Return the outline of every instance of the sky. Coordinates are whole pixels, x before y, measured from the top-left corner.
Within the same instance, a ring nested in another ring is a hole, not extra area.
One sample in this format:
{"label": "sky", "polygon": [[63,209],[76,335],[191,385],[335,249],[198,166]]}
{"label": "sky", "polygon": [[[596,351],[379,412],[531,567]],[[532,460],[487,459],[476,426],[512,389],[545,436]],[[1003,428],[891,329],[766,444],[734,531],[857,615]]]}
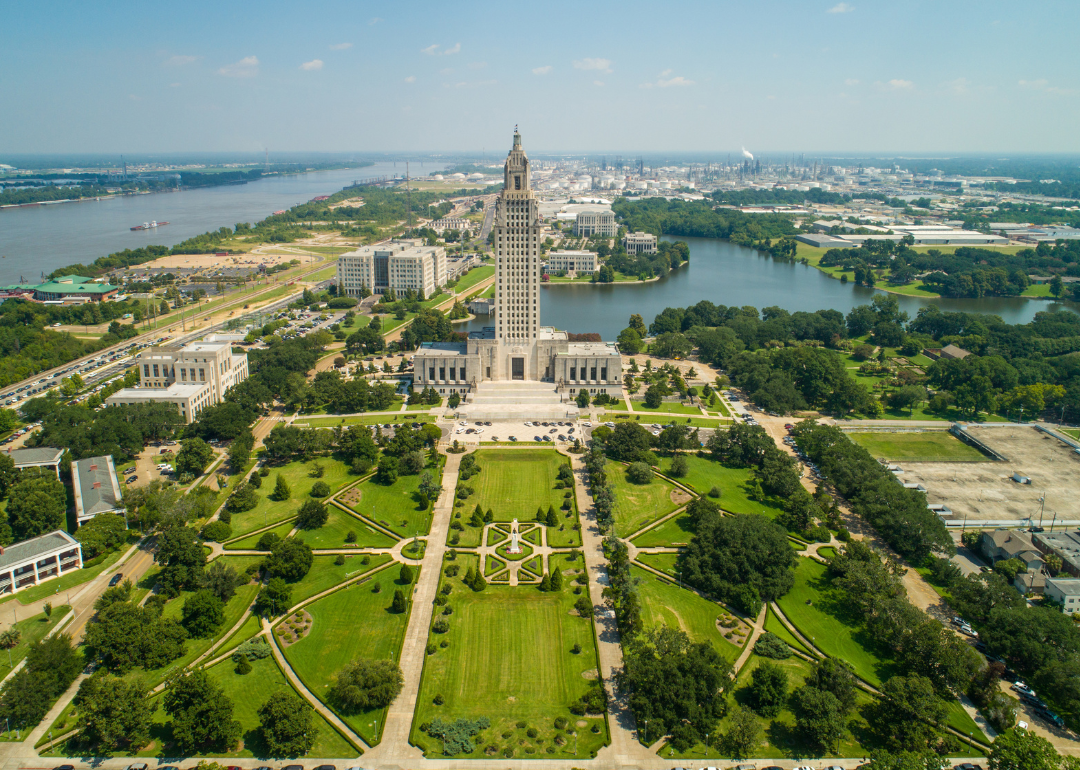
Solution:
{"label": "sky", "polygon": [[924,0],[782,0],[682,2],[416,2],[409,0],[234,3],[224,0],[74,2],[2,0],[5,33],[0,48],[0,152],[18,153],[238,151],[483,152],[495,159],[505,154],[516,123],[530,152],[708,152],[903,153],[978,152],[1031,153],[1080,151],[1080,47],[1075,44],[1080,2],[1069,0],[1026,2]]}

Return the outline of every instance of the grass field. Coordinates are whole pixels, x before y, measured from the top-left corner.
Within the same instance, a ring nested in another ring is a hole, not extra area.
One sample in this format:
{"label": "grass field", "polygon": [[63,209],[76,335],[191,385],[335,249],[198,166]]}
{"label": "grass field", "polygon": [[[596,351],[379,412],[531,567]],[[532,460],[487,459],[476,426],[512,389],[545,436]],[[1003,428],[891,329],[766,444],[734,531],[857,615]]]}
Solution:
{"label": "grass field", "polygon": [[[304,578],[292,585],[291,602],[295,605],[310,597],[325,591],[346,580],[371,571],[389,562],[391,557],[384,554],[359,554],[345,556],[345,563],[341,565],[335,564],[336,556],[328,555],[315,555],[310,571]],[[388,586],[388,577],[381,576],[373,579],[383,583],[384,591]],[[366,566],[360,562],[366,557],[370,560]]]}
{"label": "grass field", "polygon": [[826,654],[848,661],[860,677],[878,688],[885,679],[898,672],[893,662],[880,658],[873,650],[873,640],[869,633],[858,627],[856,618],[848,613],[843,604],[840,590],[832,587],[826,566],[808,558],[798,558],[795,583],[791,591],[777,602],[786,617],[808,640]]}
{"label": "grass field", "polygon": [[292,531],[295,523],[295,519],[290,519],[289,521],[273,528],[231,541],[223,546],[226,551],[233,550],[250,550],[255,549],[262,536],[268,532],[276,534],[283,539]]}
{"label": "grass field", "polygon": [[866,449],[876,458],[897,462],[916,460],[926,462],[987,462],[991,459],[946,431],[928,431],[915,433],[893,433],[871,432],[846,434],[852,441]]}
{"label": "grass field", "polygon": [[[265,526],[295,516],[300,506],[308,496],[315,481],[322,481],[328,484],[332,493],[353,479],[344,463],[330,458],[319,458],[318,463],[325,469],[322,478],[313,478],[310,474],[312,463],[299,461],[271,468],[268,476],[264,477],[262,486],[258,491],[259,504],[251,510],[233,515],[231,522],[234,536],[243,535]],[[291,487],[291,498],[283,501],[270,500],[278,475],[282,476]]]}
{"label": "grass field", "polygon": [[[756,513],[774,517],[782,510],[782,502],[769,500],[764,503],[749,499],[746,486],[752,477],[750,468],[732,468],[710,459],[705,455],[685,454],[689,471],[686,477],[679,479],[681,483],[687,484],[701,494],[707,494],[714,485],[721,489],[721,497],[714,500],[723,510],[735,513]],[[671,458],[662,458],[661,463],[662,471],[667,472],[670,468]]]}
{"label": "grass field", "polygon": [[71,608],[67,605],[57,605],[52,608],[51,617],[46,617],[45,612],[20,621],[4,628],[14,627],[20,634],[20,641],[16,646],[10,649],[10,655],[0,652],[0,679],[6,676],[23,660],[32,644],[40,640],[66,616]]}
{"label": "grass field", "polygon": [[632,567],[631,572],[638,584],[638,595],[641,605],[643,621],[648,628],[663,625],[684,631],[695,642],[709,642],[726,660],[734,662],[742,648],[725,639],[716,621],[719,615],[727,612],[722,606],[712,602],[640,568]]}
{"label": "grass field", "polygon": [[[561,510],[566,490],[554,488],[559,467],[568,464],[567,458],[550,449],[492,449],[481,449],[474,454],[481,471],[464,483],[475,490],[475,494],[466,499],[459,510],[466,521],[477,504],[485,511],[491,509],[496,522],[508,522],[516,518],[523,523],[534,521],[538,507],[545,511],[554,506],[560,523],[559,527],[547,528],[547,545],[555,547],[576,547],[581,545],[580,532],[573,528],[576,521],[576,502],[569,512]],[[462,547],[479,546],[480,530],[466,525],[465,531],[460,533]]]}
{"label": "grass field", "polygon": [[632,543],[638,547],[673,546],[687,544],[694,533],[691,516],[684,513],[673,517],[632,539]]}
{"label": "grass field", "polygon": [[621,536],[632,534],[675,510],[689,499],[688,495],[680,496],[675,487],[662,479],[654,477],[648,484],[633,484],[626,479],[626,467],[619,463],[608,462],[606,468],[608,479],[614,485],[616,502],[613,516],[616,531]]}
{"label": "grass field", "polygon": [[[284,648],[284,655],[307,687],[326,703],[325,695],[337,672],[348,663],[359,658],[399,660],[409,613],[396,614],[389,611],[395,588],[401,588],[409,597],[412,588],[397,581],[397,568],[391,567],[377,574],[383,590],[377,594],[372,592],[373,581],[354,585],[331,594],[305,607],[314,619],[310,632],[297,642]],[[340,717],[370,744],[377,743],[380,736],[375,727],[376,719],[380,730],[385,723],[384,709],[351,714],[338,712]]]}
{"label": "grass field", "polygon": [[[263,757],[267,755],[258,730],[260,722],[257,712],[270,695],[278,691],[296,694],[272,657],[251,661],[252,670],[246,675],[235,674],[235,664],[229,659],[207,670],[210,678],[220,685],[233,704],[233,718],[241,723],[242,748],[238,751],[221,755],[229,757]],[[318,730],[318,736],[309,755],[319,757],[356,757],[359,752],[319,715],[315,713],[314,720]],[[159,699],[159,706],[152,719],[153,725],[151,729],[152,743],[137,755],[143,757],[164,756],[163,744],[171,740],[171,726]]]}
{"label": "grass field", "polygon": [[[430,641],[449,644],[426,659],[411,739],[431,757],[441,756],[441,742],[422,733],[418,726],[437,717],[445,719],[488,717],[492,725],[473,739],[478,749],[467,757],[485,758],[485,746],[493,745],[498,756],[510,759],[536,755],[540,758],[591,757],[607,740],[606,724],[602,718],[586,717],[584,726],[573,727],[579,719],[569,712],[568,706],[588,691],[592,683],[582,675],[597,668],[592,622],[571,612],[576,597],[567,585],[560,593],[543,593],[531,586],[508,587],[491,584],[483,591],[476,594],[459,580],[470,567],[477,567],[476,557],[463,555],[457,560],[461,568],[458,578],[442,578],[453,587],[448,606],[453,606],[447,634],[431,634]],[[553,720],[562,715],[576,732],[561,746],[556,744]],[[564,568],[572,567],[562,556],[553,558]],[[528,727],[538,730],[536,738],[526,737]],[[435,695],[442,695],[443,705],[434,705]],[[580,645],[581,653],[570,652],[575,643]],[[599,726],[599,733],[590,732],[593,725]]]}
{"label": "grass field", "polygon": [[[431,506],[420,509],[418,490],[422,474],[401,476],[391,485],[387,486],[379,483],[372,478],[358,485],[361,497],[358,503],[349,506],[352,510],[403,537],[411,537],[417,534],[427,534],[430,529],[432,510]],[[435,468],[430,466],[424,469],[431,471],[436,482],[441,479],[441,467]]]}
{"label": "grass field", "polygon": [[[363,520],[330,504],[328,508],[328,521],[321,527],[314,530],[301,530],[300,535],[304,542],[314,549],[325,549],[350,547],[365,548],[388,548],[393,546],[396,540],[379,531]],[[352,545],[346,542],[347,535],[351,530],[357,536]]]}

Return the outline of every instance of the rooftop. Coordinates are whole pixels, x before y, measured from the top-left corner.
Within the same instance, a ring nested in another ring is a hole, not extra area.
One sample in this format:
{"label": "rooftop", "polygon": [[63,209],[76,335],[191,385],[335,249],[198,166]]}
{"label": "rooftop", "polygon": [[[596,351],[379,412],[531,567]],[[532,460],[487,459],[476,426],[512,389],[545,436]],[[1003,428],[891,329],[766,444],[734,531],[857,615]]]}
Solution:
{"label": "rooftop", "polygon": [[16,565],[78,544],[76,540],[61,529],[53,532],[23,541],[3,548],[0,554],[0,571]]}

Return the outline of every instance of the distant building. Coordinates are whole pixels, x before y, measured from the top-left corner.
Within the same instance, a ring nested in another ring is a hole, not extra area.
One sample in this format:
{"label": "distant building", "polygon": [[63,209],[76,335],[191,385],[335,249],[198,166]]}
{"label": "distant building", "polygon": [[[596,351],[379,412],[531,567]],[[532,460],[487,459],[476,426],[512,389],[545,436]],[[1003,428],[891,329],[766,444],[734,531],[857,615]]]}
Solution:
{"label": "distant building", "polygon": [[425,297],[433,296],[447,281],[447,262],[445,248],[424,246],[420,239],[394,240],[381,244],[363,247],[341,255],[338,265],[338,280],[344,291],[345,296],[360,298],[362,286],[376,294],[382,294],[391,289],[396,293],[401,294],[407,291],[423,291]]}
{"label": "distant building", "polygon": [[590,274],[595,272],[598,268],[597,261],[597,253],[585,250],[559,250],[550,252],[547,257],[547,272],[574,272],[580,274],[586,273]]}
{"label": "distant building", "polygon": [[20,470],[32,467],[51,467],[59,479],[59,464],[66,450],[65,448],[43,447],[35,447],[33,448],[11,449],[6,450],[6,454],[12,459],[16,470]]}
{"label": "distant building", "polygon": [[657,251],[657,237],[649,233],[641,232],[628,233],[623,239],[623,245],[627,253],[636,255],[644,253],[649,254],[655,254]]}
{"label": "distant building", "polygon": [[609,208],[598,206],[590,206],[586,209],[577,212],[572,233],[579,237],[590,237],[596,235],[608,237],[614,237],[617,233],[617,229],[614,212]]}
{"label": "distant building", "polygon": [[175,404],[186,422],[190,423],[205,408],[219,403],[229,389],[248,378],[248,363],[246,353],[234,354],[230,343],[201,341],[181,347],[161,346],[148,348],[136,355],[136,364],[141,376],[140,386],[133,388],[125,388],[108,397],[104,403],[111,405],[158,402]]}
{"label": "distant building", "polygon": [[1074,614],[1080,610],[1080,578],[1070,577],[1054,577],[1046,579],[1045,590],[1045,596],[1055,602],[1062,605],[1066,614]]}
{"label": "distant building", "polygon": [[77,521],[80,525],[100,514],[120,512],[121,495],[112,457],[108,455],[84,459],[72,463],[72,478]]}
{"label": "distant building", "polygon": [[82,567],[81,545],[65,531],[59,530],[8,546],[0,548],[0,595],[10,594]]}

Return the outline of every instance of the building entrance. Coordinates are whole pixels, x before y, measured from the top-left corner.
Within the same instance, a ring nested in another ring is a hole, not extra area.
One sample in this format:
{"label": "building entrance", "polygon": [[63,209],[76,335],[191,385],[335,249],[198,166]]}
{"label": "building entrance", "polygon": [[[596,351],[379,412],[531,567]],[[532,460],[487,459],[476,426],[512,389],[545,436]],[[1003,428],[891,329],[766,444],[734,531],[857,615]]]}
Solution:
{"label": "building entrance", "polygon": [[524,364],[525,358],[511,358],[511,376],[512,380],[524,380],[525,368]]}

